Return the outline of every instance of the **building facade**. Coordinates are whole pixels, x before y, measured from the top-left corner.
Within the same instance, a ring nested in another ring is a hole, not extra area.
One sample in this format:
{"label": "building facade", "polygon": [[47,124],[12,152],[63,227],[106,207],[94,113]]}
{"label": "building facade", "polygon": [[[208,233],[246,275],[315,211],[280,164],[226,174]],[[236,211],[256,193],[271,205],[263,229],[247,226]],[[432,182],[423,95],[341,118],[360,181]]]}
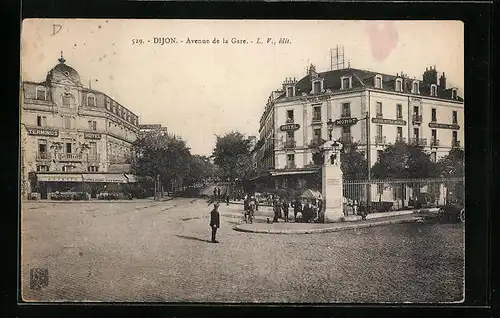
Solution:
{"label": "building facade", "polygon": [[[434,161],[446,156],[453,147],[463,147],[464,129],[463,99],[459,96],[457,87],[446,87],[446,78],[444,72],[439,78],[435,67],[427,68],[421,79],[410,78],[404,74],[391,75],[350,68],[318,73],[312,64],[307,75],[298,81],[294,79],[288,79],[282,84],[282,89],[271,94],[260,122],[260,146],[257,156],[259,170],[270,176],[305,175],[315,173],[318,169],[313,163],[313,155],[320,144],[329,138],[330,130],[333,140],[338,140],[345,145],[356,143],[360,149],[365,151],[368,144],[371,154],[371,165],[375,164],[379,154],[386,146],[399,140],[408,143],[421,145]],[[333,124],[333,129],[328,127],[329,119]]]}
{"label": "building facade", "polygon": [[22,193],[25,197],[29,192],[38,192],[43,199],[52,191],[64,189],[66,183],[71,184],[85,181],[85,176],[93,175],[94,180],[99,177],[104,182],[128,182],[125,175],[106,175],[108,171],[113,171],[116,166],[127,166],[132,144],[139,130],[139,117],[112,98],[101,92],[83,86],[78,72],[67,64],[62,54],[58,64],[48,72],[45,81],[41,82],[22,81],[21,112],[21,173]]}

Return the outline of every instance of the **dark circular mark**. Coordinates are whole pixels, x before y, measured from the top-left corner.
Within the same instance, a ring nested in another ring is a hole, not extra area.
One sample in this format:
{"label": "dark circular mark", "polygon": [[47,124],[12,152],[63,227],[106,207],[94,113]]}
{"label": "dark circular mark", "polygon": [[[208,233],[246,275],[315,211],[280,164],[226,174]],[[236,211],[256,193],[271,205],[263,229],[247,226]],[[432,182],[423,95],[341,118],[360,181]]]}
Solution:
{"label": "dark circular mark", "polygon": [[83,256],[83,254],[80,250],[79,255],[79,256]]}
{"label": "dark circular mark", "polygon": [[78,46],[76,45],[78,44],[74,44],[74,47]]}
{"label": "dark circular mark", "polygon": [[100,25],[98,25],[98,29],[101,29],[103,27]]}

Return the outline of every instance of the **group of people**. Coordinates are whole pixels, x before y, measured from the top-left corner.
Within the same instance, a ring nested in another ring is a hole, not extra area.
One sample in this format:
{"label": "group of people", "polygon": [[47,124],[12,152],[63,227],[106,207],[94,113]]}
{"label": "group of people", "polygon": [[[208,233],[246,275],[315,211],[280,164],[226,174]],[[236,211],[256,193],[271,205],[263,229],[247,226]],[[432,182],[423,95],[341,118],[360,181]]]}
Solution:
{"label": "group of people", "polygon": [[284,220],[284,222],[289,222],[289,213],[290,209],[293,209],[294,217],[294,222],[318,222],[320,219],[320,213],[323,207],[323,201],[319,199],[302,199],[297,198],[290,203],[286,198],[282,198],[276,197],[273,202],[273,207],[274,215],[273,222],[277,222],[280,218]]}
{"label": "group of people", "polygon": [[221,189],[217,187],[215,187],[213,191],[213,197],[214,201],[219,201],[217,202],[224,201],[225,201],[227,206],[228,204],[229,206],[230,196],[227,190],[225,193],[221,193]]}

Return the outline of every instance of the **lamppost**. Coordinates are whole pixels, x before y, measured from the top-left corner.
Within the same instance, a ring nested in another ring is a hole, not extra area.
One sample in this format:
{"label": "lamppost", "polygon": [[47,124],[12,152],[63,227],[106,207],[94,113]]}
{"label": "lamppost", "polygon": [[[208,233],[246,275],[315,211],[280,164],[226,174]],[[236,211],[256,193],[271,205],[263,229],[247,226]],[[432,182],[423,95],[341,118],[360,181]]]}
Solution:
{"label": "lamppost", "polygon": [[329,134],[329,139],[331,142],[332,138],[332,134],[334,123],[331,118],[329,120],[328,118],[327,126]]}

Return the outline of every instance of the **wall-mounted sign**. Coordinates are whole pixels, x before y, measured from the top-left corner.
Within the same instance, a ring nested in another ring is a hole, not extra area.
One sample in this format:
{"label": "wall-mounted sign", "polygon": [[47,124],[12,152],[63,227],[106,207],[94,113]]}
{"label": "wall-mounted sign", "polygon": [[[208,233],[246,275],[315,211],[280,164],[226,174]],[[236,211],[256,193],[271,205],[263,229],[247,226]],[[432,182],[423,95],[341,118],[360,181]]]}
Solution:
{"label": "wall-mounted sign", "polygon": [[281,125],[280,128],[281,131],[295,131],[299,129],[300,127],[300,125],[298,124],[284,124],[286,125]]}
{"label": "wall-mounted sign", "polygon": [[461,127],[457,124],[449,124],[435,123],[431,122],[430,124],[429,122],[429,127],[432,128],[449,129],[455,130],[459,130],[460,128]]}
{"label": "wall-mounted sign", "polygon": [[356,118],[341,118],[334,121],[334,124],[340,126],[346,126],[355,125],[358,121],[358,119]]}
{"label": "wall-mounted sign", "polygon": [[372,123],[383,124],[396,125],[400,125],[402,126],[407,124],[405,120],[398,119],[394,119],[376,118],[372,118]]}
{"label": "wall-mounted sign", "polygon": [[159,129],[161,128],[161,124],[143,124],[138,126],[140,127],[138,128],[143,129]]}
{"label": "wall-mounted sign", "polygon": [[89,133],[85,132],[84,134],[84,138],[87,139],[101,139],[101,134],[99,133]]}
{"label": "wall-mounted sign", "polygon": [[59,131],[57,130],[48,129],[44,128],[27,128],[27,131],[29,135],[46,136],[56,137],[59,135]]}

